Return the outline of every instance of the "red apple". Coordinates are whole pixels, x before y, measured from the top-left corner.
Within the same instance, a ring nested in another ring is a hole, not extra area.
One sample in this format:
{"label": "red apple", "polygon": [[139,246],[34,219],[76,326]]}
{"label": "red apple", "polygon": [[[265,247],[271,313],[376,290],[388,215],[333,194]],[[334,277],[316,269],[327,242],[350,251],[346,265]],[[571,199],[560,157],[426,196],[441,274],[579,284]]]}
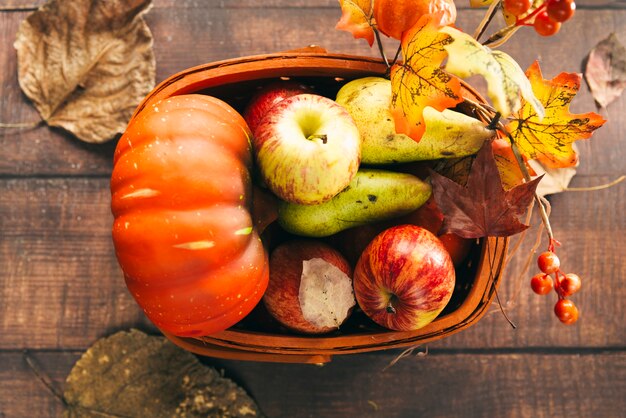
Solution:
{"label": "red apple", "polygon": [[420,329],[434,320],[444,308],[450,299],[455,285],[455,270],[450,256],[439,239],[426,229],[413,225],[399,225],[386,230],[374,238],[364,251],[356,266],[354,274],[354,290],[357,301],[362,310],[376,323],[387,328],[400,331],[408,331]]}
{"label": "red apple", "polygon": [[355,266],[363,251],[372,240],[381,232],[391,226],[386,222],[378,222],[358,226],[341,231],[329,237],[331,244],[337,248],[353,266]]}
{"label": "red apple", "polygon": [[467,258],[475,240],[461,237],[459,235],[452,233],[446,233],[438,236],[438,237],[450,255],[454,265],[458,266]]}
{"label": "red apple", "polygon": [[431,197],[424,205],[415,211],[398,219],[396,224],[406,223],[416,225],[424,228],[436,235],[441,241],[452,257],[453,263],[456,266],[460,265],[466,258],[475,240],[463,238],[453,233],[440,233],[444,218],[443,214],[439,209],[433,197]]}
{"label": "red apple", "polygon": [[349,264],[339,252],[325,243],[313,240],[294,240],[279,245],[270,255],[270,277],[268,287],[263,297],[264,303],[268,311],[275,319],[286,327],[296,332],[316,334],[329,332],[337,329],[349,315],[355,303],[352,287],[352,270]]}
{"label": "red apple", "polygon": [[438,234],[443,222],[443,215],[432,198],[421,207],[412,213],[391,220],[359,226],[342,231],[332,237],[333,243],[346,258],[354,265],[367,245],[372,241],[374,237],[386,229],[397,225],[410,224],[422,227],[434,234],[439,238],[450,255],[455,266],[459,266],[467,257],[475,240],[463,238],[453,233]]}
{"label": "red apple", "polygon": [[291,80],[280,80],[271,83],[264,86],[253,95],[243,112],[243,116],[253,134],[263,118],[272,107],[281,101],[289,97],[299,94],[311,92],[311,89],[305,85]]}

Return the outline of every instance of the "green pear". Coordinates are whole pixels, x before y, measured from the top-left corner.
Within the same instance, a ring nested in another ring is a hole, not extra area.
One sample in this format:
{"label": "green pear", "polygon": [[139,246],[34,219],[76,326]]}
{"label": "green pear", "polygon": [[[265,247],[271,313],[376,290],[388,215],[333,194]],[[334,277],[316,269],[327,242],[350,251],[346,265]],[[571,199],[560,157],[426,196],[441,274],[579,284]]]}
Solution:
{"label": "green pear", "polygon": [[410,174],[389,171],[377,169],[368,169],[362,168],[357,173],[347,188],[342,191],[329,201],[314,205],[306,205],[284,202],[279,203],[278,216],[278,222],[286,231],[299,235],[313,237],[322,237],[331,235],[343,230],[373,222],[390,219],[407,214],[417,209],[425,203],[431,195],[432,190],[430,184]]}
{"label": "green pear", "polygon": [[361,162],[367,164],[385,164],[459,157],[475,154],[486,139],[493,137],[494,133],[478,120],[461,113],[447,109],[441,112],[427,106],[423,111],[426,128],[424,135],[418,143],[404,134],[396,134],[395,125],[390,109],[392,94],[391,80],[379,77],[365,77],[348,82],[337,93],[336,102],[343,106],[351,115],[357,125],[362,141],[362,149]]}

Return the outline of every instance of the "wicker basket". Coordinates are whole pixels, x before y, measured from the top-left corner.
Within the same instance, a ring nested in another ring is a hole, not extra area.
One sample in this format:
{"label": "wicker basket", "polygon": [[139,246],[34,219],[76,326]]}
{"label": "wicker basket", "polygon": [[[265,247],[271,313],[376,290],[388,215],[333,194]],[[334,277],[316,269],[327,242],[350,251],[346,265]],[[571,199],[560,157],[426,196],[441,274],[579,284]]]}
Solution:
{"label": "wicker basket", "polygon": [[[413,346],[440,339],[462,330],[477,322],[486,311],[494,295],[503,270],[508,240],[503,238],[482,239],[475,245],[465,265],[457,269],[457,283],[452,299],[440,316],[427,326],[416,331],[402,332],[387,330],[377,326],[357,310],[339,332],[321,336],[297,335],[286,331],[272,323],[261,304],[241,323],[229,329],[210,336],[197,338],[182,338],[164,333],[171,341],[189,351],[202,355],[230,359],[306,363],[326,363],[335,355],[347,354]],[[137,109],[136,114],[152,103],[171,96],[190,93],[205,93],[221,98],[240,110],[256,87],[273,79],[288,77],[302,79],[332,97],[346,80],[372,75],[383,75],[387,67],[378,59],[348,55],[330,54],[320,48],[310,47],[305,49],[283,53],[253,56],[211,63],[187,69],[170,77],[154,89]],[[484,99],[464,83],[464,94],[478,102]]]}

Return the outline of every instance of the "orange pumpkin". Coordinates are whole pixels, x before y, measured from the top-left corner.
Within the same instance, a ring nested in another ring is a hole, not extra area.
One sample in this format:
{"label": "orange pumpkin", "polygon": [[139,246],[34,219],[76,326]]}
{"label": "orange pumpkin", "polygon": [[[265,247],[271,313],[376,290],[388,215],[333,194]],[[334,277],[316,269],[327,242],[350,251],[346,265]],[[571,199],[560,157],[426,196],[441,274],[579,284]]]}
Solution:
{"label": "orange pumpkin", "polygon": [[150,320],[161,329],[177,336],[195,336],[208,335],[225,329],[236,323],[251,311],[263,295],[268,281],[268,259],[250,214],[251,187],[250,170],[252,162],[249,130],[243,118],[225,102],[210,96],[191,94],[170,97],[149,105],[134,117],[116,148],[111,182],[112,210],[114,215],[113,238],[117,257],[129,290]]}

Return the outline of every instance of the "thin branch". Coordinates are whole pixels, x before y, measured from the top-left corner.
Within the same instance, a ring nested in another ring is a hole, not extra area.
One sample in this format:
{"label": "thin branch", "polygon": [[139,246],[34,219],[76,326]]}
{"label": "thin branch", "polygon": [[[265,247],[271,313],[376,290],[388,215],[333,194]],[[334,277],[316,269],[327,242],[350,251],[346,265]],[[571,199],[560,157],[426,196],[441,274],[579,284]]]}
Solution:
{"label": "thin branch", "polygon": [[23,355],[25,360],[27,364],[31,370],[35,375],[39,381],[41,381],[51,394],[60,401],[63,405],[67,407],[67,403],[65,399],[59,390],[55,386],[51,379],[41,368],[27,350],[24,350]]}
{"label": "thin branch", "polygon": [[384,49],[380,35],[379,31],[374,27],[372,26],[378,48],[382,58],[384,61],[388,71],[391,67],[391,66],[385,54]]}
{"label": "thin branch", "polygon": [[496,298],[499,307],[502,314],[507,321],[513,329],[517,328],[516,326],[508,316],[501,302],[497,289],[495,280],[493,276],[494,262],[496,261],[492,257],[492,252],[490,248],[490,243],[489,239],[486,240],[487,248],[487,252],[489,256],[489,267],[490,265],[489,273],[492,285]]}
{"label": "thin branch", "polygon": [[401,54],[402,50],[402,45],[400,44],[397,49],[393,59],[391,63],[391,65],[394,65],[398,60]]}
{"label": "thin branch", "polygon": [[604,189],[609,188],[618,184],[626,179],[626,175],[623,175],[618,178],[608,183],[600,185],[587,187],[568,187],[563,190],[568,192],[572,191],[576,192],[589,191],[595,191]]}
{"label": "thin branch", "polygon": [[41,120],[36,122],[16,123],[4,123],[0,122],[0,128],[15,129],[28,129],[35,128],[44,123],[44,122],[45,121]]}
{"label": "thin branch", "polygon": [[[501,131],[507,135],[511,144],[511,148],[515,157],[519,167],[526,181],[530,181],[531,177],[521,155],[521,154],[517,145],[513,138],[507,130],[501,125]],[[551,243],[553,243],[555,240],[554,236],[546,209],[544,203],[541,199],[537,193],[535,193],[534,198],[538,205],[542,221],[546,228],[546,232]]]}
{"label": "thin branch", "polygon": [[490,6],[486,13],[473,35],[474,39],[478,41],[480,37],[484,34],[485,31],[493,19],[501,2],[500,0],[493,2]]}

